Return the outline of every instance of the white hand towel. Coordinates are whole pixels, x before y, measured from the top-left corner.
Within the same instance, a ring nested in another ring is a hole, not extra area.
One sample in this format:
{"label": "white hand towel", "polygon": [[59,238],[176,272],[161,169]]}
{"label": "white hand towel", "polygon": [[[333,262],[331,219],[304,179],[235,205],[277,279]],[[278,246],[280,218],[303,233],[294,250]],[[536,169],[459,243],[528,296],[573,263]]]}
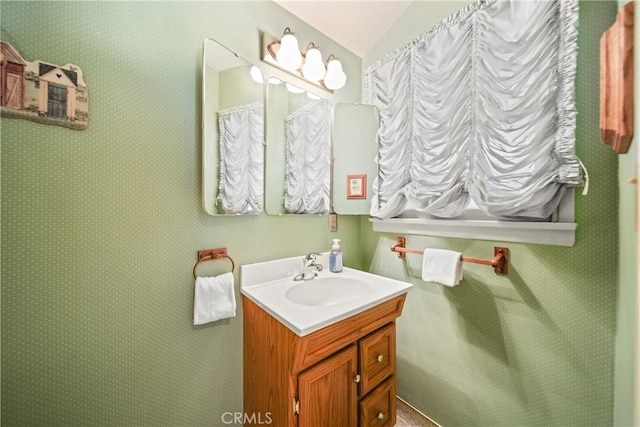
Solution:
{"label": "white hand towel", "polygon": [[462,270],[462,266],[461,253],[453,251],[440,249],[425,249],[423,255],[422,276],[422,280],[426,281],[435,282],[451,287],[457,285],[463,277]]}
{"label": "white hand towel", "polygon": [[232,273],[227,273],[214,277],[197,277],[195,284],[194,311],[194,325],[198,325],[218,320],[235,316],[236,306],[234,287],[234,279]]}

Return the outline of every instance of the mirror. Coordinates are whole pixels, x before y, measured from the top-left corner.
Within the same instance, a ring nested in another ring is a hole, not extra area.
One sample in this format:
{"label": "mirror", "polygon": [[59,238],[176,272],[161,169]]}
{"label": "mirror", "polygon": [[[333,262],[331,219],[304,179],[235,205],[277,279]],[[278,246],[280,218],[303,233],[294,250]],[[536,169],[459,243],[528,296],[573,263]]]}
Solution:
{"label": "mirror", "polygon": [[203,205],[206,212],[211,215],[255,215],[262,213],[264,197],[264,128],[263,99],[264,89],[263,78],[260,70],[224,46],[212,39],[205,39],[203,46],[202,92],[202,122],[203,126],[202,157],[202,179]]}
{"label": "mirror", "polygon": [[276,215],[291,214],[305,214],[328,215],[331,205],[331,149],[332,127],[332,106],[329,101],[307,92],[293,85],[272,77],[267,80],[266,97],[266,165],[267,169],[266,180],[265,208],[268,214]]}
{"label": "mirror", "polygon": [[333,145],[334,149],[333,184],[333,200],[335,212],[339,214],[349,214],[364,215],[369,214],[371,203],[373,182],[378,173],[376,161],[378,146],[378,132],[379,114],[377,108],[372,105],[348,104],[336,104],[334,111],[334,124]]}

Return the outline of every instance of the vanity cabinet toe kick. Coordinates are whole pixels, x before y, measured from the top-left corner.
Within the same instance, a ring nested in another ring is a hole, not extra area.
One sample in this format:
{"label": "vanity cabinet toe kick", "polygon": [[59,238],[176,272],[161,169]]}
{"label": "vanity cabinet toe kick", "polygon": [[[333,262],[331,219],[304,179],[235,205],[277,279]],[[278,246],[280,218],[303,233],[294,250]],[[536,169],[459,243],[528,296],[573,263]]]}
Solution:
{"label": "vanity cabinet toe kick", "polygon": [[243,385],[245,421],[253,419],[270,419],[271,425],[287,427],[395,426],[395,364],[396,350],[395,319],[401,315],[406,293],[305,336],[299,336],[248,298],[243,295],[244,322]]}

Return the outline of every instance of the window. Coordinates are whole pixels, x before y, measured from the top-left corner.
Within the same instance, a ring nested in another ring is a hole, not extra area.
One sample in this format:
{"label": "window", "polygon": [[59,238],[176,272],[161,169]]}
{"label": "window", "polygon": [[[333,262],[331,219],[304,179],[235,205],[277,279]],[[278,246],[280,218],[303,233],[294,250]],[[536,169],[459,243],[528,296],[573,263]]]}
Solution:
{"label": "window", "polygon": [[[478,1],[446,19],[430,31],[372,66],[365,73],[367,101],[380,109],[378,167],[371,213],[375,229],[401,223],[422,234],[438,235],[423,224],[433,223],[435,228],[460,227],[464,221],[491,231],[460,236],[458,231],[447,231],[449,237],[489,238],[493,240],[508,240],[495,233],[506,228],[519,229],[535,234],[542,228],[570,230],[571,237],[554,244],[573,244],[572,188],[580,184],[580,163],[574,153],[575,137],[574,83],[577,47],[577,0],[515,2],[497,1]],[[484,214],[467,220],[475,211]]]}

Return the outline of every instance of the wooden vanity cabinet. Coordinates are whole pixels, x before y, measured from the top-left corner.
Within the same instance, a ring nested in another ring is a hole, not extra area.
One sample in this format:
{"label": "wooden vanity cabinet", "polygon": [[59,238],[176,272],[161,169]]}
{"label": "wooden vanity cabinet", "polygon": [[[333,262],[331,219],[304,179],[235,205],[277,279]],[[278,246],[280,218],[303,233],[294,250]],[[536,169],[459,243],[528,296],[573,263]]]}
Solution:
{"label": "wooden vanity cabinet", "polygon": [[245,419],[271,419],[271,425],[286,427],[318,427],[393,426],[395,422],[395,320],[401,313],[406,293],[305,336],[300,337],[248,298],[243,296],[244,319],[243,330],[244,405]]}

